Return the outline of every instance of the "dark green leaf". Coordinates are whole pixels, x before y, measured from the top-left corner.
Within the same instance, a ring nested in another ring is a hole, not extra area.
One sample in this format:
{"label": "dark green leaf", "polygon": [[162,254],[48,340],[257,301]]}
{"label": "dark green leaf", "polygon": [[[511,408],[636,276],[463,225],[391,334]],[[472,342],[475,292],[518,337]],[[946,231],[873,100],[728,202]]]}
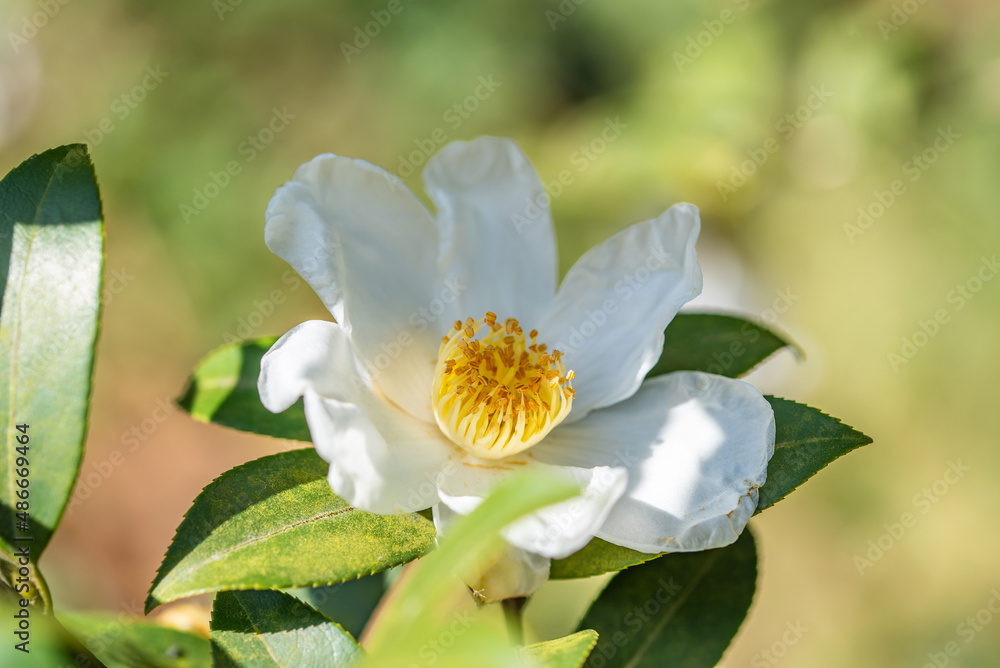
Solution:
{"label": "dark green leaf", "polygon": [[179,405],[199,421],[218,424],[240,430],[287,439],[311,442],[301,400],[287,410],[279,414],[270,413],[260,402],[257,387],[261,359],[276,339],[271,337],[226,344],[209,353],[197,366],[182,397],[178,401]]}
{"label": "dark green leaf", "polygon": [[541,668],[580,668],[594,647],[598,639],[598,634],[592,630],[583,630],[568,636],[549,641],[532,644],[522,648],[519,652],[522,658]]}
{"label": "dark green leaf", "polygon": [[622,666],[633,668],[710,668],[717,664],[746,615],[753,598],[756,578],[756,550],[749,527],[733,545],[724,548],[692,553],[675,553],[625,570],[616,575],[586,613],[579,627],[596,630],[600,637],[588,660],[588,665],[612,668]]}
{"label": "dark green leaf", "polygon": [[769,463],[766,483],[760,488],[757,512],[761,512],[783,498],[817,472],[835,459],[857,448],[872,442],[871,438],[814,408],[785,399],[765,396],[774,411],[776,424],[775,452]]}
{"label": "dark green leaf", "polygon": [[388,574],[395,571],[387,571],[328,586],[295,590],[291,593],[339,624],[348,632],[356,637],[360,636],[365,626],[388,587]]}
{"label": "dark green leaf", "polygon": [[[80,466],[87,423],[93,368],[93,353],[98,331],[103,253],[103,229],[101,205],[93,166],[84,145],[73,145],[54,149],[28,159],[0,182],[0,417],[4,447],[0,463],[0,556],[14,554],[14,536],[31,535],[31,560],[37,561],[60,520]],[[23,435],[14,428],[27,423],[30,519],[28,531],[18,529],[16,483],[19,478],[15,437]]]}
{"label": "dark green leaf", "polygon": [[362,651],[352,637],[339,626],[297,599],[285,593],[274,591],[236,591],[220,593],[215,599],[211,627],[212,653],[215,668],[300,668],[347,667],[355,664],[362,657]]}
{"label": "dark green leaf", "polygon": [[212,668],[210,644],[207,639],[193,634],[148,623],[132,618],[117,618],[104,614],[62,613],[60,617],[68,629],[81,639],[86,646],[110,668]]}
{"label": "dark green leaf", "polygon": [[666,328],[663,352],[658,362],[647,375],[650,377],[680,370],[696,370],[735,378],[747,373],[777,351],[792,344],[771,331],[755,323],[733,316],[714,314],[695,314],[683,313],[677,315]]}
{"label": "dark green leaf", "polygon": [[228,471],[208,486],[194,503],[181,524],[154,581],[146,606],[147,612],[162,603],[204,592],[240,589],[268,589],[327,585],[378,572],[410,561],[430,550],[436,541],[433,523],[416,514],[383,516],[356,510],[332,493],[326,480],[327,466],[310,447],[265,457]]}

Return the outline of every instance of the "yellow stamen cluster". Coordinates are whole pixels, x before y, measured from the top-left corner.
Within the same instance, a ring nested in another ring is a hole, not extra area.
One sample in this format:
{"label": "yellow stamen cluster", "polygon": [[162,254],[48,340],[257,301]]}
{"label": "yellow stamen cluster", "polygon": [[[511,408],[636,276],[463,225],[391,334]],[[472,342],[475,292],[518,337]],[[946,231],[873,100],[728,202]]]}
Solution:
{"label": "yellow stamen cluster", "polygon": [[434,378],[432,401],[437,422],[443,431],[451,440],[481,458],[498,459],[518,453],[537,443],[570,412],[574,392],[570,385],[574,375],[572,371],[566,372],[560,350],[548,351],[546,344],[537,342],[537,331],[533,330],[526,337],[517,320],[511,318],[500,324],[495,313],[487,312],[484,318],[477,320],[456,321],[448,336],[443,337]]}

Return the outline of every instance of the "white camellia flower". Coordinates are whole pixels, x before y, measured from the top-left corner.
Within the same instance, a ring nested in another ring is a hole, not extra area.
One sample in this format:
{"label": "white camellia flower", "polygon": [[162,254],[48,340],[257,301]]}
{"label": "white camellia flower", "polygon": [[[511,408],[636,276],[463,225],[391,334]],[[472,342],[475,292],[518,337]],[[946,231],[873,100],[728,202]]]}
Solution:
{"label": "white camellia flower", "polygon": [[655,219],[633,225],[583,255],[557,288],[557,254],[547,197],[535,170],[512,140],[486,137],[450,144],[429,160],[422,176],[437,213],[431,213],[400,179],[365,161],[327,154],[306,163],[273,196],[266,213],[266,243],[311,285],[336,320],[304,322],[283,336],[262,359],[259,390],[264,407],[279,413],[301,398],[317,453],[330,464],[328,479],[333,491],[355,507],[380,514],[407,513],[431,507],[440,533],[456,514],[469,514],[502,478],[529,467],[546,469],[580,484],[581,496],[533,513],[505,530],[509,551],[500,562],[465,579],[485,601],[527,595],[547,580],[550,560],[574,554],[595,536],[644,553],[705,550],[734,543],[753,513],[774,445],[774,413],[759,391],[746,382],[699,372],[677,372],[643,380],[662,354],[664,330],[681,306],[699,294],[703,282],[694,247],[701,225],[694,205],[677,204]]}

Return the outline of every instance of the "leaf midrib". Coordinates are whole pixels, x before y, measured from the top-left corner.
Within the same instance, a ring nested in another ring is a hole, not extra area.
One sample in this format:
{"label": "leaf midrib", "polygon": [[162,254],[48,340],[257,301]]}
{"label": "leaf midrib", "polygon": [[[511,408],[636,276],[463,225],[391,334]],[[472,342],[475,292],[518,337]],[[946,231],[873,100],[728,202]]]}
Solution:
{"label": "leaf midrib", "polygon": [[651,631],[624,668],[635,668],[658,636],[667,622],[671,620],[680,608],[692,594],[707,573],[719,558],[719,550],[710,555],[690,583],[678,597],[674,604],[669,608],[660,621],[656,623]]}
{"label": "leaf midrib", "polygon": [[276,665],[283,666],[269,644],[266,640],[264,635],[239,596],[235,596],[236,599],[251,625],[255,633],[273,660]]}
{"label": "leaf midrib", "polygon": [[[30,230],[19,283],[17,290],[18,300],[12,330],[11,354],[8,397],[9,404],[8,425],[8,432],[6,440],[6,448],[8,452],[13,452],[15,416],[15,408],[17,401],[17,370],[19,355],[20,332],[22,320],[23,292],[34,240],[37,234],[39,217],[55,178],[57,169],[53,169],[40,199],[35,209],[35,214],[30,226]],[[14,499],[14,467],[9,465],[7,485],[9,501]],[[14,514],[10,513],[10,535],[13,539],[16,525]],[[18,223],[12,219],[12,236]]]}
{"label": "leaf midrib", "polygon": [[[846,437],[840,436],[815,436],[817,437],[812,437],[788,441],[783,441],[775,443],[775,449],[779,449],[812,443],[830,441],[847,441]],[[866,443],[861,439],[857,439],[860,441],[859,445],[863,445]]]}
{"label": "leaf midrib", "polygon": [[171,572],[171,577],[167,578],[160,582],[157,589],[169,580],[175,581],[179,580],[184,581],[191,572],[223,558],[233,553],[257,543],[265,541],[300,527],[335,516],[355,511],[354,507],[346,507],[321,513],[283,526],[277,530],[253,537],[219,551],[215,552],[203,561],[197,561],[189,564],[185,567]]}

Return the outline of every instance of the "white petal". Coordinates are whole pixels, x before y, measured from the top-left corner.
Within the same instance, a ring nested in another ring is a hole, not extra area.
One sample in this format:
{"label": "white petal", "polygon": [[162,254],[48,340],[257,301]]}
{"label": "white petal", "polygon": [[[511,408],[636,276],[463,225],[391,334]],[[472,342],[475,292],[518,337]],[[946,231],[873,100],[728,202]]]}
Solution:
{"label": "white petal", "polygon": [[548,310],[555,292],[557,273],[556,248],[547,195],[532,165],[512,139],[481,137],[472,141],[451,143],[429,160],[423,174],[427,191],[437,208],[442,247],[441,261],[447,277],[459,281],[467,288],[454,306],[452,319],[479,318],[487,311],[495,312],[502,320],[511,317],[520,319],[526,331],[534,328]]}
{"label": "white petal", "polygon": [[579,485],[583,490],[582,494],[566,501],[543,508],[519,520],[503,531],[504,537],[515,546],[551,558],[563,558],[581,549],[594,536],[625,489],[627,475],[625,469],[600,466],[589,468],[578,468],[570,466],[551,466],[537,461],[527,454],[499,461],[467,459],[456,465],[448,465],[439,481],[439,495],[443,503],[455,512],[470,514],[479,504],[503,479],[528,466],[542,468]]}
{"label": "white petal", "polygon": [[354,507],[380,514],[413,512],[432,506],[437,500],[435,482],[451,451],[436,426],[415,419],[393,406],[383,405],[380,412],[370,405],[362,406],[322,397],[308,390],[305,396],[305,414],[319,455],[330,464],[328,479],[332,489]]}
{"label": "white petal", "polygon": [[658,218],[631,226],[584,254],[570,270],[561,285],[551,311],[539,328],[539,340],[565,353],[566,366],[577,374],[573,384],[576,394],[567,423],[580,419],[593,409],[612,405],[632,395],[663,352],[663,331],[682,305],[701,293],[702,278],[695,251],[700,224],[697,208],[688,204],[679,204],[672,207]]}
{"label": "white petal", "polygon": [[[523,597],[532,594],[548,580],[551,560],[547,558],[508,544],[505,549],[489,563],[479,565],[459,575],[473,591],[477,599],[485,603],[500,601],[508,598]],[[432,511],[439,537],[443,536],[459,515],[443,504],[437,504]]]}
{"label": "white petal", "polygon": [[617,405],[591,413],[585,420],[559,427],[532,451],[541,461],[577,466],[625,466],[628,470],[628,488],[597,535],[613,543],[647,553],[702,550],[727,545],[735,541],[756,508],[759,487],[763,485],[774,446],[774,420],[772,408],[755,387],[743,381],[697,372],[676,372],[648,380],[633,397]]}
{"label": "white petal", "polygon": [[352,339],[358,353],[387,396],[412,414],[432,421],[429,390],[439,341],[437,333],[422,317],[448,289],[437,281],[437,231],[429,212],[398,178],[367,162],[326,154],[299,167],[292,180],[278,189],[267,207],[265,237],[268,247],[306,279]]}
{"label": "white petal", "polygon": [[337,324],[312,320],[298,326],[281,338],[262,359],[258,385],[262,403],[273,412],[284,411],[302,395],[304,399],[306,417],[317,453],[330,464],[329,481],[333,491],[357,508],[383,514],[421,510],[438,502],[435,480],[455,451],[436,426],[413,417],[380,395],[356,357],[346,332]]}
{"label": "white petal", "polygon": [[311,388],[321,395],[346,400],[345,380],[350,380],[339,373],[345,370],[353,371],[356,362],[348,340],[342,328],[334,323],[323,321],[307,321],[293,328],[275,342],[262,358],[258,386],[258,390],[262,404],[271,412],[278,413],[285,411]]}

